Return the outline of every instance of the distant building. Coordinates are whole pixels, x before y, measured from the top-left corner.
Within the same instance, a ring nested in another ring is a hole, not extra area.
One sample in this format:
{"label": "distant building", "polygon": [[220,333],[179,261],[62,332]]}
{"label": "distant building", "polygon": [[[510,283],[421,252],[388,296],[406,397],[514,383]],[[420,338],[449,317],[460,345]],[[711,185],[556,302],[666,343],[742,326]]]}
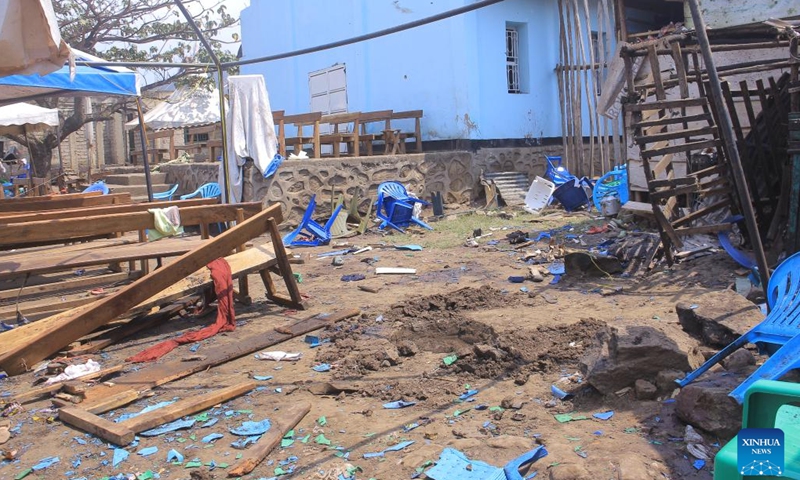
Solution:
{"label": "distant building", "polygon": [[[559,2],[552,0],[507,0],[498,4],[417,28],[368,41],[288,59],[243,66],[243,74],[264,74],[272,107],[290,114],[318,111],[326,113],[391,109],[395,111],[423,109],[422,134],[424,141],[463,139],[477,140],[522,139],[533,144],[544,138],[562,137],[557,73],[555,69],[559,61]],[[243,60],[325,44],[406,23],[474,3],[469,0],[254,0],[242,14]]]}

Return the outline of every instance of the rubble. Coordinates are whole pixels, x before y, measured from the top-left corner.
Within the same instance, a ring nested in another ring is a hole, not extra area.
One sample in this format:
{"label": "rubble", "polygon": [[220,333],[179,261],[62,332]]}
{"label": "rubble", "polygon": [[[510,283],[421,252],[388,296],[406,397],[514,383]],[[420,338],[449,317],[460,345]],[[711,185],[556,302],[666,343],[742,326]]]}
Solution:
{"label": "rubble", "polygon": [[723,348],[741,336],[763,320],[764,316],[756,305],[732,291],[725,290],[706,293],[693,298],[691,303],[682,302],[677,304],[675,308],[680,324],[686,332],[702,341],[706,345],[718,348]]}
{"label": "rubble", "polygon": [[741,429],[742,407],[735,400],[727,395],[742,381],[743,377],[716,372],[711,372],[695,382],[683,388],[676,398],[676,414],[682,421],[726,440],[734,436]]}

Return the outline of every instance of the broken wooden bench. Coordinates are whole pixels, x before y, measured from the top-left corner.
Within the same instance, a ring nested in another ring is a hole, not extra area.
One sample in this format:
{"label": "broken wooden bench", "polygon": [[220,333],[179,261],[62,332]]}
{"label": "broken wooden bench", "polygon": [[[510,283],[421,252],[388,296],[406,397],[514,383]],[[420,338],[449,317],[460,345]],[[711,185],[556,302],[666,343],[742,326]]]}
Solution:
{"label": "broken wooden bench", "polygon": [[[248,219],[159,269],[148,274],[114,294],[92,303],[34,323],[0,334],[0,368],[11,376],[27,371],[40,361],[57,352],[73,342],[111,321],[154,296],[168,292],[176,283],[203,268],[210,262],[242,247],[245,243],[262,234],[270,232],[275,259],[271,263],[257,268],[267,289],[267,297],[274,302],[300,309],[305,308],[276,225],[282,220],[280,205],[274,205]],[[269,272],[278,273],[283,279],[289,293],[288,297],[279,294]],[[253,248],[239,253],[246,254]]]}

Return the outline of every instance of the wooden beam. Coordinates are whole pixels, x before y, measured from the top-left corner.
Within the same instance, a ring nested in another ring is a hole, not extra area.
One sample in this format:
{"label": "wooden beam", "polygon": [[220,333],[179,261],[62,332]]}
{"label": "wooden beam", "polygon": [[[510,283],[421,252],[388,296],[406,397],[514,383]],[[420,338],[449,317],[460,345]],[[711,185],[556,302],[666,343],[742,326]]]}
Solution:
{"label": "wooden beam", "polygon": [[[271,331],[233,340],[224,345],[219,345],[208,352],[205,359],[191,362],[175,361],[153,364],[127,375],[112,385],[98,384],[87,390],[85,399],[82,406],[97,413],[102,413],[119,407],[125,403],[107,404],[106,399],[130,392],[134,400],[142,392],[211,368],[246,355],[277,345],[291,339],[334,324],[339,321],[359,315],[360,309],[348,309],[334,312],[330,314],[319,314],[294,322],[281,332]],[[280,325],[286,321],[282,318],[277,318]]]}
{"label": "wooden beam", "polygon": [[111,274],[80,278],[41,285],[26,287],[20,292],[18,288],[0,291],[0,302],[11,300],[16,300],[18,297],[22,299],[49,294],[59,293],[77,290],[84,290],[99,286],[111,285],[128,280],[136,280],[140,275],[138,271],[133,272],[113,273]]}
{"label": "wooden beam", "polygon": [[[145,211],[119,214],[72,218],[61,220],[50,220],[3,225],[0,229],[0,246],[17,245],[49,241],[68,240],[125,232],[155,229],[154,218],[151,213]],[[236,210],[240,208],[244,209],[246,218],[250,218],[262,209],[261,201],[234,205],[215,205],[180,208],[181,224],[187,226],[226,222],[236,220]]]}
{"label": "wooden beam", "polygon": [[248,449],[245,456],[227,472],[228,477],[240,477],[248,474],[254,470],[271,452],[275,448],[280,444],[284,436],[291,430],[295,428],[310,411],[311,404],[307,402],[303,402],[289,407],[285,412],[278,412],[279,417],[273,422],[272,428],[257,441],[256,444]]}
{"label": "wooden beam", "polygon": [[690,98],[692,99],[669,100],[643,103],[639,104],[625,104],[624,108],[628,111],[633,112],[640,112],[656,110],[675,109],[679,108],[703,106],[707,103],[706,98]]}
{"label": "wooden beam", "polygon": [[[8,199],[0,200],[0,215],[5,214],[17,214],[21,212],[27,212],[89,207],[95,206],[132,203],[130,193],[118,193],[120,194],[98,195],[81,195],[76,197],[72,197],[68,195],[39,197],[23,199]],[[58,198],[60,197],[70,197],[68,198]]]}
{"label": "wooden beam", "polygon": [[641,145],[667,140],[685,139],[691,137],[708,135],[716,133],[716,127],[712,126],[707,126],[699,128],[672,131],[641,136],[634,138],[635,142]]}
{"label": "wooden beam", "polygon": [[646,159],[671,153],[677,153],[701,150],[707,148],[717,148],[721,146],[720,140],[712,139],[710,140],[705,140],[669,146],[652,150],[646,150],[641,153],[642,157]]}
{"label": "wooden beam", "polygon": [[60,420],[65,423],[71,425],[98,437],[117,445],[124,446],[130,444],[134,439],[135,433],[121,423],[116,423],[105,419],[78,407],[65,407],[60,409],[58,415]]}
{"label": "wooden beam", "polygon": [[[272,205],[264,211],[214,238],[199,248],[183,255],[173,262],[145,276],[118,292],[66,317],[50,330],[34,335],[21,345],[0,356],[0,367],[10,375],[23,373],[40,361],[76,340],[108,322],[203,267],[213,260],[227,255],[240,245],[266,232],[272,219],[282,219],[280,205]],[[291,270],[283,274],[292,275]],[[279,238],[272,242],[281,242]]]}
{"label": "wooden beam", "polygon": [[687,123],[712,120],[709,114],[704,113],[702,114],[690,115],[686,116],[678,115],[662,117],[656,120],[646,121],[642,121],[632,126],[635,128],[646,128],[656,126],[662,126],[681,123]]}
{"label": "wooden beam", "polygon": [[[55,392],[61,389],[65,382],[58,382],[51,385],[32,389],[8,399],[4,399],[8,402],[15,402],[24,403],[35,399],[47,394]],[[125,366],[124,363],[116,366],[100,370],[100,371],[80,377],[76,380],[85,381],[100,378],[122,371]]]}
{"label": "wooden beam", "polygon": [[177,206],[180,208],[195,206],[212,205],[219,204],[218,199],[212,198],[198,198],[196,199],[178,200],[147,203],[137,203],[102,206],[83,208],[75,208],[56,210],[50,210],[38,212],[26,212],[7,215],[0,217],[0,224],[21,223],[37,221],[63,219],[70,218],[117,214],[146,211],[150,209],[161,208],[167,208],[173,206]]}

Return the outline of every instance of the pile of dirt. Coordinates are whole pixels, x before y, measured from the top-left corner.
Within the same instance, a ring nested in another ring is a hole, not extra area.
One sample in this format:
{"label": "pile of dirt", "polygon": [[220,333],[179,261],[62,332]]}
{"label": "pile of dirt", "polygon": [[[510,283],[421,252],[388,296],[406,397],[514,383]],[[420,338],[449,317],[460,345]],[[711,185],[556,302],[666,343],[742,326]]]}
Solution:
{"label": "pile of dirt", "polygon": [[604,322],[589,318],[570,325],[546,326],[500,334],[491,326],[467,317],[467,312],[512,306],[518,303],[518,298],[487,286],[477,288],[464,288],[446,295],[435,295],[417,298],[393,306],[380,324],[365,316],[361,318],[338,324],[326,334],[332,345],[317,352],[316,361],[337,365],[333,376],[337,379],[353,379],[381,369],[398,365],[422,351],[446,355],[455,354],[459,359],[451,365],[436,365],[446,373],[465,374],[483,378],[513,378],[522,385],[533,372],[546,373],[574,368],[599,331],[607,327]]}

